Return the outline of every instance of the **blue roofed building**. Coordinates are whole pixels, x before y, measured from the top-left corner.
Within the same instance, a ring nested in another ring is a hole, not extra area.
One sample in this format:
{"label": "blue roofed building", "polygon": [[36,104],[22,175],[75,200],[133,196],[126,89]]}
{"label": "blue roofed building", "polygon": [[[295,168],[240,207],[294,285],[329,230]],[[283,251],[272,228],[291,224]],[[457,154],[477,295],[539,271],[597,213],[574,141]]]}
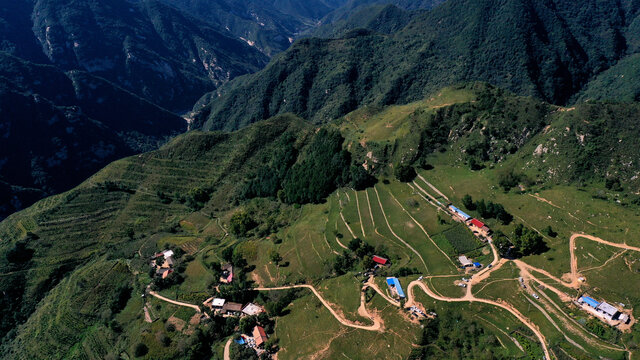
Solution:
{"label": "blue roofed building", "polygon": [[578,301],[581,303],[587,304],[589,306],[595,309],[600,305],[600,303],[592,298],[591,298],[587,296],[583,296],[578,299]]}
{"label": "blue roofed building", "polygon": [[388,277],[386,280],[388,286],[391,292],[401,298],[405,298],[406,297],[404,292],[399,281],[400,280],[395,277]]}
{"label": "blue roofed building", "polygon": [[465,222],[471,219],[471,216],[468,215],[458,208],[450,204],[449,209],[452,211],[463,221]]}

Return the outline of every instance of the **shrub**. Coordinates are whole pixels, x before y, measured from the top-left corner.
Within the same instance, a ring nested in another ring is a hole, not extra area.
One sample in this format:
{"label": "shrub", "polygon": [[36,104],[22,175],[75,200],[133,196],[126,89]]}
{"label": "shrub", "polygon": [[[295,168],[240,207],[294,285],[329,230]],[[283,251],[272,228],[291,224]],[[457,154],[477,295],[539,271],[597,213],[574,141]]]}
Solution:
{"label": "shrub", "polygon": [[498,173],[498,182],[499,186],[503,188],[503,190],[507,192],[511,190],[512,188],[517,186],[520,182],[523,176],[515,173],[514,169],[509,168]]}
{"label": "shrub", "polygon": [[134,353],[135,357],[141,357],[147,354],[149,349],[148,348],[145,344],[141,343],[138,343],[135,348]]}
{"label": "shrub", "polygon": [[394,175],[399,181],[404,182],[410,182],[414,180],[417,175],[415,169],[411,166],[407,164],[401,163],[402,164],[397,164],[394,171]]}
{"label": "shrub", "polygon": [[237,236],[246,236],[247,232],[252,229],[257,225],[251,216],[247,212],[243,211],[239,211],[234,214],[231,218],[230,223],[230,229],[231,233]]}

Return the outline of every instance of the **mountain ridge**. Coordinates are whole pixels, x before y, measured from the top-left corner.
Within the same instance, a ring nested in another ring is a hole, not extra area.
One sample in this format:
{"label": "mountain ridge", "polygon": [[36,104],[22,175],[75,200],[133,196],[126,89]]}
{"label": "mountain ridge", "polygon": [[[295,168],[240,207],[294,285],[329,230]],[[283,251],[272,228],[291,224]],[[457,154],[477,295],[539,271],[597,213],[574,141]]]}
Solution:
{"label": "mountain ridge", "polygon": [[[625,14],[626,8],[621,4],[590,3],[578,10],[566,1],[509,2],[452,0],[416,17],[405,28],[385,37],[364,32],[333,40],[303,39],[283,54],[274,58],[266,68],[253,75],[242,77],[202,99],[195,108],[199,125],[206,129],[230,129],[283,112],[291,112],[317,122],[337,117],[362,105],[404,103],[419,99],[453,83],[478,80],[492,83],[524,95],[533,95],[556,104],[564,104],[584,87],[593,75],[611,66],[626,55],[623,40],[632,44],[637,35],[627,34],[627,40],[622,36],[629,20],[636,17],[637,9]],[[605,13],[607,17],[590,17],[589,13]],[[599,35],[593,40],[590,29]],[[518,22],[505,21],[507,17]]]}

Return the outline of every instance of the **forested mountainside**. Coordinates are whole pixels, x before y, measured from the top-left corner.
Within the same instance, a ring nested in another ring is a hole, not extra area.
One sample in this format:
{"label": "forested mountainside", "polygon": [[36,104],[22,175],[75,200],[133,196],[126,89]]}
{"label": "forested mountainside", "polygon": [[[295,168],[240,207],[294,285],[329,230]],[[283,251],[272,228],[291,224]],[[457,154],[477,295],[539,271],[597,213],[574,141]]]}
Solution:
{"label": "forested mountainside", "polygon": [[[257,296],[248,289],[271,267],[272,249],[277,249],[292,264],[269,270],[282,276],[276,283],[343,281],[332,268],[333,252],[321,264],[311,248],[317,231],[331,233],[332,222],[322,219],[342,197],[334,191],[340,188],[366,189],[381,180],[370,195],[382,197],[388,206],[394,202],[384,194],[406,185],[392,180],[401,165],[431,170],[448,169],[454,177],[472,170],[480,186],[507,188],[500,195],[528,199],[539,191],[573,183],[600,205],[632,211],[640,206],[638,174],[638,149],[632,145],[639,135],[635,121],[638,105],[583,104],[572,108],[557,107],[531,97],[520,97],[489,85],[478,83],[440,90],[433,98],[400,106],[367,106],[318,128],[292,115],[279,116],[232,133],[192,131],[151,152],[116,161],[70,191],[40,201],[0,222],[0,292],[0,333],[3,338],[2,356],[9,358],[90,358],[133,354],[141,342],[147,347],[147,358],[196,359],[217,357],[225,339],[239,323],[215,315],[208,323],[178,331],[162,324],[170,317],[190,318],[172,305],[140,297],[154,277],[148,274],[148,257],[164,247],[186,249],[174,279],[162,286],[164,295],[198,305],[210,296],[220,268],[214,265],[231,256],[238,267],[234,284],[220,286],[217,295],[242,302]],[[405,355],[412,349],[394,338],[402,336],[415,337],[419,329],[402,327],[403,336],[391,331],[385,341],[371,343],[376,352],[387,348]],[[387,240],[386,249],[401,266],[417,266]],[[290,345],[285,327],[277,330],[290,359],[299,354]],[[278,324],[289,322],[287,312],[269,314],[278,317]],[[402,213],[399,207],[390,220],[397,230],[403,227],[394,219]],[[316,348],[318,342],[311,337],[304,349]],[[146,311],[162,321],[145,322]],[[293,242],[303,244],[295,251],[284,251]],[[454,342],[441,345],[466,352]],[[256,301],[274,302],[278,299],[259,297]],[[368,351],[360,347],[348,350],[360,354]],[[535,343],[529,343],[527,351],[537,351]],[[405,199],[398,205],[417,206]]]}
{"label": "forested mountainside", "polygon": [[483,80],[524,95],[532,95],[555,104],[565,104],[585,87],[594,77],[634,51],[638,37],[637,32],[630,31],[635,25],[638,10],[636,2],[605,2],[589,1],[577,6],[571,0],[537,1],[452,0],[416,17],[404,28],[388,36],[359,30],[339,39],[302,39],[281,55],[275,57],[265,69],[255,74],[239,78],[213,93],[202,98],[195,108],[198,122],[205,129],[233,129],[279,113],[292,112],[315,122],[325,122],[365,104],[385,104],[404,103],[425,97],[443,86],[462,81]]}
{"label": "forested mountainside", "polygon": [[337,0],[329,1],[321,0],[299,1],[269,1],[261,0],[243,1],[221,0],[161,0],[167,3],[177,7],[220,29],[224,29],[271,56],[288,48],[299,33],[315,26],[316,22],[333,9],[343,4],[347,0]]}
{"label": "forested mountainside", "polygon": [[155,0],[147,0],[133,3],[125,0],[115,0],[107,3],[95,0],[63,1],[42,0],[34,2],[32,13],[32,28],[20,29],[27,38],[35,36],[44,53],[51,63],[65,70],[84,70],[105,78],[138,95],[172,110],[185,110],[206,88],[213,89],[237,75],[259,70],[266,63],[266,57],[254,48]]}
{"label": "forested mountainside", "polygon": [[165,141],[167,136],[184,131],[187,127],[184,119],[145,100],[103,79],[83,71],[64,72],[52,65],[40,65],[28,62],[0,51],[0,136],[3,140],[0,144],[0,218],[5,216],[43,197],[64,191],[79,183],[106,164],[116,159],[136,153],[153,149]]}
{"label": "forested mountainside", "polygon": [[332,23],[345,20],[353,14],[364,9],[370,5],[393,4],[403,9],[428,9],[442,2],[442,0],[409,1],[401,0],[317,0],[299,1],[259,0],[243,1],[221,0],[160,0],[181,9],[219,29],[223,29],[261,50],[265,54],[272,56],[287,49],[293,41],[303,34],[308,34],[321,24],[325,29],[322,34],[328,34]]}
{"label": "forested mountainside", "polygon": [[605,71],[601,73],[588,83],[584,90],[579,93],[575,96],[577,102],[599,101],[620,102],[627,102],[640,101],[640,54],[635,53],[622,59],[613,66]]}
{"label": "forested mountainside", "polygon": [[188,110],[204,92],[212,90],[235,76],[259,70],[266,64],[267,57],[246,43],[157,1],[93,1],[16,0],[0,5],[0,81],[3,97],[0,113],[3,142],[0,146],[0,219],[44,196],[68,190],[108,163],[118,158],[154,148],[168,136],[184,131],[187,127],[187,121],[169,111]]}
{"label": "forested mountainside", "polygon": [[445,2],[445,0],[418,0],[414,1],[408,0],[348,0],[344,5],[328,13],[320,22],[321,25],[328,25],[340,21],[344,21],[352,17],[356,13],[370,7],[377,7],[389,5],[392,5],[404,10],[411,10],[422,9],[427,10],[437,6],[440,4]]}
{"label": "forested mountainside", "polygon": [[420,13],[416,11],[407,11],[390,4],[382,4],[378,5],[371,5],[356,8],[351,16],[345,19],[337,20],[329,24],[319,26],[313,29],[308,33],[308,37],[333,38],[343,37],[349,32],[356,29],[364,29],[371,30],[378,33],[391,34],[403,28],[410,22],[412,18]]}

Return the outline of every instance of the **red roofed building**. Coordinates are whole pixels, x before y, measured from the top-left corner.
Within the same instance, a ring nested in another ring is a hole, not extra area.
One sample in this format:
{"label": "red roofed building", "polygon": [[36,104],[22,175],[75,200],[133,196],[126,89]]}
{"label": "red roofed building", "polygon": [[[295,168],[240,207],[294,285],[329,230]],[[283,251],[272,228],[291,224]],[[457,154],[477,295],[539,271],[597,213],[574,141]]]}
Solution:
{"label": "red roofed building", "polygon": [[260,326],[255,326],[253,330],[253,336],[255,341],[256,347],[259,347],[264,344],[267,340],[267,336],[265,330]]}
{"label": "red roofed building", "polygon": [[376,255],[374,255],[372,259],[375,263],[382,265],[387,265],[389,261],[388,260],[388,259],[380,257]]}
{"label": "red roofed building", "polygon": [[480,229],[481,228],[485,226],[486,225],[482,222],[474,218],[474,219],[471,220],[471,224],[476,227]]}
{"label": "red roofed building", "polygon": [[471,229],[478,232],[482,235],[484,236],[488,236],[491,232],[491,230],[482,222],[474,218],[470,222]]}

